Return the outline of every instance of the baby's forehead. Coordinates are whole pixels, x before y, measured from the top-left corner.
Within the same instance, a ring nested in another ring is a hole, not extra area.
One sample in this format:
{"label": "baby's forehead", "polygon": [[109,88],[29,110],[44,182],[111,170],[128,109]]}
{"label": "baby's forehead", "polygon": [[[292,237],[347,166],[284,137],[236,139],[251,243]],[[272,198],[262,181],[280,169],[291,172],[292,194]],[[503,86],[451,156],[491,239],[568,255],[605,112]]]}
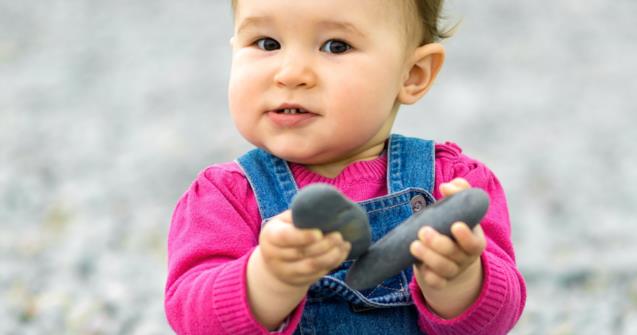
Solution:
{"label": "baby's forehead", "polygon": [[[378,7],[384,18],[388,18],[392,14],[400,14],[401,22],[405,25],[409,24],[409,19],[413,17],[413,13],[418,11],[414,3],[415,0],[357,0],[360,1],[371,2]],[[231,1],[233,13],[236,15],[240,3],[241,4],[249,3],[255,0],[233,0]],[[345,9],[352,6],[351,0],[342,0],[337,2],[341,6]],[[307,0],[312,2],[316,1],[316,4],[319,5],[320,0]],[[256,0],[260,2],[264,0]],[[346,10],[343,14],[347,14]]]}
{"label": "baby's forehead", "polygon": [[[371,4],[377,10],[366,12],[372,19],[379,21],[378,23],[390,23],[408,42],[420,35],[422,30],[419,26],[419,20],[418,7],[414,0],[342,0],[334,3],[343,8],[343,12],[338,13],[346,18],[351,11],[347,10],[353,7],[357,1],[363,1],[367,4]],[[268,1],[260,0],[232,0],[232,8],[236,20],[238,11],[244,6],[249,6],[253,1],[258,1],[259,5],[268,4]],[[297,1],[309,1],[309,5],[315,2],[316,6],[321,6],[320,0],[294,0]]]}

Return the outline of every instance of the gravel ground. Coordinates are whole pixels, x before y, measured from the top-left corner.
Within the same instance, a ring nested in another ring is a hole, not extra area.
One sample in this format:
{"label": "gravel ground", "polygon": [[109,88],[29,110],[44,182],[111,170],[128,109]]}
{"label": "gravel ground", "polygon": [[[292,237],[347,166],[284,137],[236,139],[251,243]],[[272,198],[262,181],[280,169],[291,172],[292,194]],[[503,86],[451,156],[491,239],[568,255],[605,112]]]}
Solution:
{"label": "gravel ground", "polygon": [[[137,0],[133,1],[64,0],[49,2],[0,0],[0,334],[169,334],[162,307],[166,257],[165,238],[173,205],[201,168],[211,163],[230,160],[249,148],[234,129],[227,112],[226,87],[230,58],[231,15],[227,1],[202,1]],[[519,265],[528,282],[528,300],[524,315],[512,334],[637,334],[637,219],[634,208],[637,203],[637,158],[635,154],[637,111],[633,93],[637,92],[637,31],[634,27],[635,1],[455,1],[447,9],[451,22],[462,20],[456,36],[445,42],[449,59],[436,86],[420,104],[403,109],[395,128],[399,133],[460,143],[467,153],[484,161],[497,173],[508,192]]]}

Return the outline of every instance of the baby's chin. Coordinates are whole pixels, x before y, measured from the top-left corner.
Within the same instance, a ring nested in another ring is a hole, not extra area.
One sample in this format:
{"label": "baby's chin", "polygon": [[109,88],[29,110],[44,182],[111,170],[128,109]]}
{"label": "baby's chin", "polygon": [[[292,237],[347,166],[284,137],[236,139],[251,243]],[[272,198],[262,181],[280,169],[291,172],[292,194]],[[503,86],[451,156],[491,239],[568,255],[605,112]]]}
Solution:
{"label": "baby's chin", "polygon": [[259,146],[263,149],[275,156],[289,162],[304,165],[320,165],[329,164],[335,161],[338,161],[340,156],[333,151],[327,150],[306,150],[309,148],[298,148],[286,146],[285,148],[278,147],[270,148],[266,146]]}
{"label": "baby's chin", "polygon": [[323,155],[311,154],[301,152],[274,150],[268,150],[267,148],[263,148],[263,149],[280,158],[286,161],[298,164],[305,165],[316,165],[329,164],[331,160],[329,156],[324,158]]}
{"label": "baby's chin", "polygon": [[309,166],[330,165],[347,159],[356,148],[346,147],[342,142],[324,141],[306,140],[298,138],[289,138],[281,137],[264,141],[257,138],[246,138],[251,143],[277,157],[289,162]]}

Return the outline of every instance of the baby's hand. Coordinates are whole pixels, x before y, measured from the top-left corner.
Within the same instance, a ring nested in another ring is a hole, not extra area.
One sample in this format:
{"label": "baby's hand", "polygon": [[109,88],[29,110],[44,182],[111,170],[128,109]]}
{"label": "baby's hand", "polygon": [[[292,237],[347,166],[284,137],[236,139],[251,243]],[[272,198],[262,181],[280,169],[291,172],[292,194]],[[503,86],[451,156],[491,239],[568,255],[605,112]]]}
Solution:
{"label": "baby's hand", "polygon": [[[410,251],[414,257],[420,261],[414,266],[414,274],[421,288],[425,287],[440,290],[451,284],[460,283],[465,281],[478,280],[482,276],[479,258],[486,246],[486,240],[479,224],[472,231],[464,222],[455,222],[450,230],[456,242],[446,236],[440,234],[430,227],[424,227],[418,231],[418,239],[410,245]],[[470,188],[469,182],[461,178],[457,178],[448,183],[441,184],[440,189],[441,193],[445,197],[466,189]],[[471,272],[466,270],[471,267]]]}
{"label": "baby's hand", "polygon": [[294,286],[308,286],[323,276],[343,262],[348,254],[351,247],[350,242],[344,241],[339,231],[324,235],[317,229],[298,229],[292,223],[291,211],[288,210],[272,218],[263,228],[259,238],[259,245],[266,270],[282,282]]}

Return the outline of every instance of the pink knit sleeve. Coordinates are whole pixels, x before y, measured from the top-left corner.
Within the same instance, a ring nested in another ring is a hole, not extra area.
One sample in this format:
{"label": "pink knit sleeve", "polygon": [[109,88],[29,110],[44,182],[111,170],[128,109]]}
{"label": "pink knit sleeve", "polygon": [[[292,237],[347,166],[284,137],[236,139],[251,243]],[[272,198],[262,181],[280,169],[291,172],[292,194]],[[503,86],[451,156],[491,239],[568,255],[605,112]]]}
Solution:
{"label": "pink knit sleeve", "polygon": [[[200,174],[178,203],[173,215],[168,238],[168,275],[165,292],[165,311],[169,323],[178,334],[272,334],[257,322],[251,313],[247,298],[246,273],[247,262],[258,241],[260,226],[260,217],[254,196],[246,179],[234,163],[209,167]],[[290,318],[286,328],[273,334],[291,334],[299,323],[303,307],[302,302]]]}
{"label": "pink knit sleeve", "polygon": [[526,294],[524,279],[516,267],[514,251],[511,239],[511,230],[505,194],[498,180],[486,166],[462,154],[460,148],[451,143],[437,146],[436,165],[436,185],[434,195],[438,200],[441,196],[438,190],[438,185],[458,177],[463,177],[473,186],[484,190],[490,195],[490,207],[481,224],[487,238],[487,246],[481,257],[483,268],[483,287],[478,299],[464,313],[453,319],[443,319],[428,309],[417,283],[414,279],[410,285],[413,298],[420,313],[419,324],[422,330],[430,335],[443,334],[447,335],[458,334],[483,334],[493,335],[506,334],[515,324],[521,315],[525,304]]}

